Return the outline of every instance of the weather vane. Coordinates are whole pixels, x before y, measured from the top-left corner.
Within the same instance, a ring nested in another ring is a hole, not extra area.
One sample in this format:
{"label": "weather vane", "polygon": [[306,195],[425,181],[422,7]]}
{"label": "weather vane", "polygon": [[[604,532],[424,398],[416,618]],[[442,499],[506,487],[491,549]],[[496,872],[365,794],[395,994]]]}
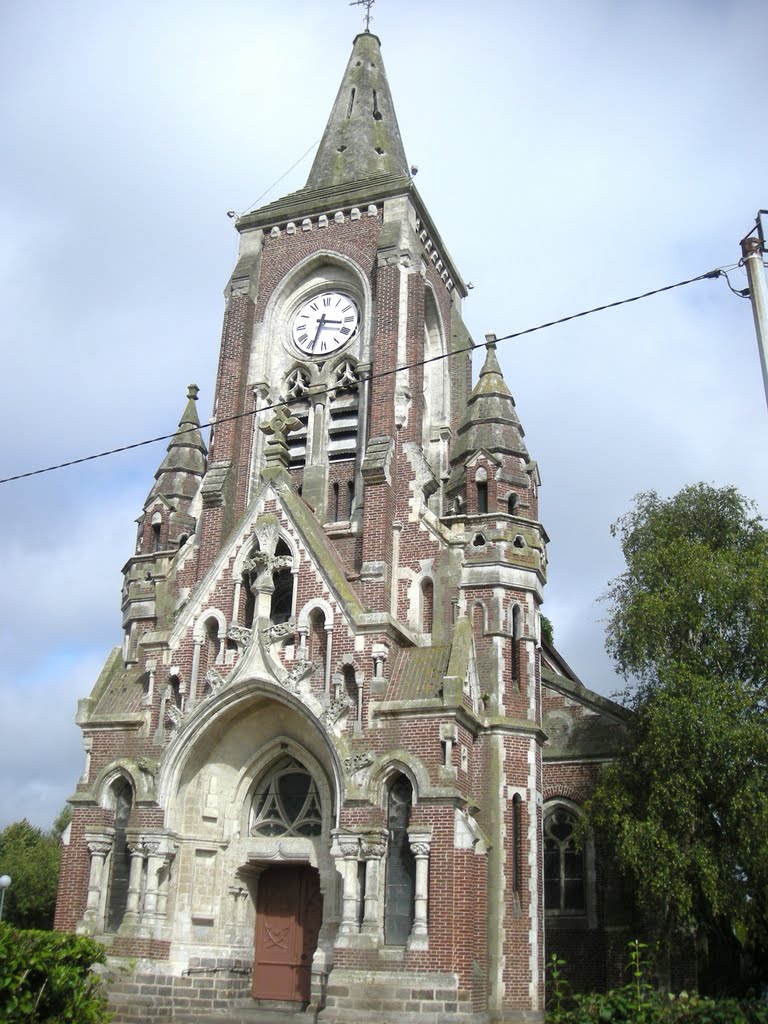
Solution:
{"label": "weather vane", "polygon": [[371,9],[375,0],[351,0],[350,6],[361,6],[365,7],[365,31],[370,32],[370,22],[372,18]]}

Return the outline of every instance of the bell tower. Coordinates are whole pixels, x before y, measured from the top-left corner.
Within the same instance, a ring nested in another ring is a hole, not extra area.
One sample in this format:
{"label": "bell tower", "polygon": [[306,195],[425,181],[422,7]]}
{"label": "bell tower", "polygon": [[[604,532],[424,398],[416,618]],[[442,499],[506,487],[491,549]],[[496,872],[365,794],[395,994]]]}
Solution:
{"label": "bell tower", "polygon": [[[226,297],[210,442],[205,450],[193,391],[141,516],[138,549],[125,568],[124,637],[78,714],[89,759],[75,794],[72,838],[64,856],[58,926],[83,928],[109,941],[112,956],[149,962],[169,1001],[188,996],[191,976],[199,999],[220,998],[225,975],[233,998],[285,999],[318,1012],[321,1022],[379,1020],[383,1012],[420,1024],[453,1018],[477,1022],[543,1019],[542,795],[539,607],[546,573],[545,534],[538,520],[538,475],[489,335],[478,383],[472,388],[472,340],[460,314],[467,289],[410,175],[378,39],[368,31],[357,36],[305,187],[236,220],[240,246]],[[288,908],[278,967],[269,970],[280,907]]]}

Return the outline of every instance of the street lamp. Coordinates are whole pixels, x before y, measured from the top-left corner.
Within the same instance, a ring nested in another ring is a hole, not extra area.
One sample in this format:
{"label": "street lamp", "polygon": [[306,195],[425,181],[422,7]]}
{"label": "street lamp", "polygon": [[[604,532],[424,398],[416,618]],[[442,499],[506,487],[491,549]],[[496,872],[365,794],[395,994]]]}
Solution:
{"label": "street lamp", "polygon": [[5,893],[6,889],[10,887],[12,881],[10,876],[6,875],[2,875],[0,878],[0,922],[2,921],[2,917]]}

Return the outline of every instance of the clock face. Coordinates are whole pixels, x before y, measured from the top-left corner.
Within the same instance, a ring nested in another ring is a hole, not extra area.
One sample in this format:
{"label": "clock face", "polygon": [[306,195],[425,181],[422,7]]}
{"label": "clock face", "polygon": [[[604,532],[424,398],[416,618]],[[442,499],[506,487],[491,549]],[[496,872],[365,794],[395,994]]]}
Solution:
{"label": "clock face", "polygon": [[294,317],[292,329],[293,342],[301,352],[309,356],[323,358],[342,348],[354,335],[358,329],[360,317],[358,307],[352,298],[340,292],[331,291],[321,293],[307,301],[300,307]]}

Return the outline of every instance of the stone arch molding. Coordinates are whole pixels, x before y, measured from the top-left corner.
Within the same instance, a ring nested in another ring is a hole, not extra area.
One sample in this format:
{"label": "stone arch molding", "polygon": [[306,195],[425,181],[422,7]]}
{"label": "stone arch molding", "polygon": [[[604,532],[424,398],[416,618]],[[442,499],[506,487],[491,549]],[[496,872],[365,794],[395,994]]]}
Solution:
{"label": "stone arch molding", "polygon": [[239,543],[239,547],[232,565],[231,580],[236,581],[241,580],[246,560],[254,554],[256,542],[260,551],[267,555],[272,556],[278,543],[282,540],[289,549],[293,563],[291,571],[298,571],[300,564],[300,555],[298,545],[294,538],[284,527],[277,517],[273,517],[275,521],[274,531],[268,531],[259,521],[264,515],[260,512],[255,522],[247,529]]}
{"label": "stone arch molding", "polygon": [[[226,725],[227,718],[233,721],[247,711],[249,705],[260,699],[265,699],[296,714],[305,727],[315,735],[327,761],[327,765],[323,768],[331,797],[329,805],[334,807],[334,817],[338,817],[338,810],[344,799],[344,774],[340,758],[331,737],[318,718],[299,696],[269,679],[249,677],[238,681],[214,694],[209,700],[197,706],[169,747],[157,777],[157,801],[166,811],[166,827],[172,829],[176,827],[175,819],[179,812],[177,797],[185,773],[200,744],[205,742],[215,728]],[[317,757],[312,754],[313,763],[321,764]]]}
{"label": "stone arch molding", "polygon": [[430,780],[429,773],[421,759],[411,752],[400,749],[393,751],[376,759],[371,767],[370,778],[370,797],[374,806],[385,807],[389,783],[395,775],[402,774],[410,781],[413,792],[413,802],[414,806],[423,798],[434,795],[435,789]]}
{"label": "stone arch molding", "polygon": [[[276,382],[282,378],[296,357],[289,345],[290,321],[293,311],[314,292],[326,288],[340,288],[348,291],[361,307],[361,326],[356,355],[358,361],[367,361],[369,357],[371,312],[373,301],[369,283],[358,264],[344,254],[329,250],[321,250],[308,256],[286,274],[274,290],[266,308],[263,321],[255,326],[251,352],[250,379]],[[280,339],[278,344],[265,344],[267,339]]]}
{"label": "stone arch molding", "polygon": [[205,626],[212,619],[216,621],[218,626],[218,636],[221,641],[224,641],[226,630],[226,619],[222,612],[214,607],[210,606],[197,615],[193,631],[193,640],[202,642],[206,637]]}
{"label": "stone arch molding", "polygon": [[114,786],[117,781],[122,779],[128,782],[132,788],[135,800],[151,799],[152,778],[141,771],[138,764],[132,761],[121,760],[112,762],[103,768],[94,782],[92,788],[96,801],[100,807],[111,811],[115,811]]}
{"label": "stone arch molding", "polygon": [[[247,838],[249,834],[250,810],[256,787],[270,767],[283,756],[291,756],[305,767],[316,783],[320,799],[322,828],[321,837],[326,842],[338,820],[338,788],[330,784],[326,767],[301,743],[289,736],[280,734],[258,751],[242,768],[233,789],[232,800],[225,828],[225,835]],[[270,840],[266,837],[259,837],[259,841],[263,846],[265,842],[280,845],[281,837]]]}
{"label": "stone arch molding", "polygon": [[322,611],[325,617],[325,630],[332,629],[334,625],[334,610],[330,603],[320,597],[309,601],[303,606],[297,618],[297,631],[307,631],[309,627],[309,618],[312,612],[318,609]]}

